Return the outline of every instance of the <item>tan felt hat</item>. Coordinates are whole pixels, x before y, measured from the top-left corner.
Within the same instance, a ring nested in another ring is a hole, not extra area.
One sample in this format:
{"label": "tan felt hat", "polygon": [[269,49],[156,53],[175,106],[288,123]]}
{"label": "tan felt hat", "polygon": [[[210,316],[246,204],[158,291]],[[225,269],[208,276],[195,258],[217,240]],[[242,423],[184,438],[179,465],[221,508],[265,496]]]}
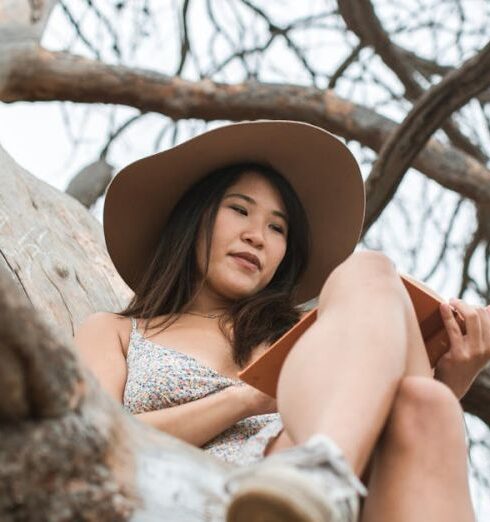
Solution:
{"label": "tan felt hat", "polygon": [[316,297],[330,272],[353,252],[362,230],[365,204],[364,186],[358,164],[349,149],[338,139],[323,129],[303,122],[275,120],[257,120],[226,125],[206,132],[168,150],[138,160],[123,168],[114,178],[107,189],[103,219],[105,239],[109,254],[117,270],[126,283],[134,290],[157,246],[163,228],[173,208],[184,193],[199,179],[216,169],[237,163],[252,162],[271,166],[284,176],[295,190],[305,209],[311,230],[312,246],[310,262],[298,285],[297,304]]}

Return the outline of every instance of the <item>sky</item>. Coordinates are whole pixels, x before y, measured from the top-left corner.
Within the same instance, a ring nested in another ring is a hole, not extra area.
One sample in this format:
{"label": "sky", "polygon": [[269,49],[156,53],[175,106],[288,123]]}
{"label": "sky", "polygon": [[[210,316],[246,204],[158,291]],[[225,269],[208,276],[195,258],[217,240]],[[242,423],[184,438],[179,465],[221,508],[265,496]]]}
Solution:
{"label": "sky", "polygon": [[[30,103],[0,104],[0,143],[20,165],[36,176],[60,190],[64,190],[72,177],[89,163],[97,159],[107,134],[119,123],[137,113],[129,107],[87,106],[68,102],[63,104],[57,103]],[[175,16],[169,1],[152,1],[154,20],[141,20],[139,24],[134,23],[137,2],[123,12],[118,23],[128,28],[127,33],[120,43],[124,50],[126,63],[166,72],[174,70],[178,47],[175,39],[163,33],[146,42],[143,33],[159,20],[166,25],[166,31],[177,31]],[[171,145],[172,137],[169,131],[158,142],[157,137],[164,131],[165,123],[160,115],[148,114],[136,123],[111,147],[108,158],[117,170],[131,161]],[[74,38],[67,25],[66,16],[60,8],[56,8],[43,39],[43,46],[54,50],[70,48],[73,52],[91,56],[89,50]],[[434,198],[435,212],[440,212],[442,221],[457,197],[449,192],[442,195],[434,184],[413,173],[404,182],[412,187],[403,194],[417,202],[421,198]],[[264,80],[275,81],[290,69],[290,83],[304,83],[308,81],[285,56],[285,49],[279,45],[271,53],[270,63],[265,67]],[[66,2],[83,23],[83,30],[92,37],[108,43],[103,48],[102,58],[110,62],[115,60],[108,50],[109,40],[100,25],[84,11],[83,3]],[[459,273],[449,270],[442,271],[431,280],[431,284],[446,298],[456,295]],[[205,26],[204,2],[199,1],[191,19],[191,34],[199,34],[204,41],[210,28]],[[466,14],[470,22],[477,24],[479,19],[485,19],[487,8],[485,0],[474,0]],[[423,273],[424,264],[429,265],[435,246],[430,244],[431,237],[429,233],[426,258],[422,257],[421,266],[410,267],[405,258],[395,259],[407,272],[412,267],[412,273]],[[179,125],[177,143],[206,128],[201,122],[192,121],[187,125]],[[268,6],[275,6],[277,19],[289,19],[292,9],[301,9],[290,2],[269,2]],[[468,207],[467,218],[462,220],[460,227],[455,233],[457,237],[467,238],[473,211]],[[490,438],[481,421],[468,419],[473,436]],[[339,62],[347,44],[342,40],[335,40],[333,30],[329,45],[334,45],[339,57],[331,60]],[[240,68],[229,67],[224,74],[224,81],[240,81]],[[490,500],[481,500],[481,521],[490,519]],[[103,202],[102,197],[91,211],[101,222]],[[478,455],[476,459],[486,467],[487,477],[490,481],[490,465],[483,455]],[[314,58],[320,63],[325,59],[325,48],[319,46]],[[383,15],[388,19],[392,15],[390,2],[379,2],[384,6]],[[329,2],[315,2],[308,3],[309,9],[320,10]],[[421,33],[417,35],[422,46],[436,45]],[[386,115],[398,119],[402,116],[390,107],[385,107]],[[388,241],[397,241],[396,234],[390,233],[387,226],[385,233]],[[454,51],[448,43],[443,59],[449,59]],[[253,43],[259,38],[253,31],[244,35]],[[192,63],[185,69],[187,77],[192,77],[195,72]],[[311,32],[307,44],[317,46],[315,33]],[[375,101],[382,95],[374,90],[367,95]],[[490,145],[490,136],[482,130],[482,140]],[[402,220],[401,215],[396,217],[397,209],[390,209],[392,219]],[[355,99],[362,94],[352,91],[349,99]],[[342,88],[348,96],[350,87],[346,84]],[[223,7],[222,17],[230,16]],[[477,302],[476,297],[470,295],[468,300]],[[136,48],[131,47],[134,41],[140,42]],[[477,497],[479,492],[475,489],[473,493]],[[373,62],[373,69],[380,66]],[[415,226],[413,234],[418,234]]]}

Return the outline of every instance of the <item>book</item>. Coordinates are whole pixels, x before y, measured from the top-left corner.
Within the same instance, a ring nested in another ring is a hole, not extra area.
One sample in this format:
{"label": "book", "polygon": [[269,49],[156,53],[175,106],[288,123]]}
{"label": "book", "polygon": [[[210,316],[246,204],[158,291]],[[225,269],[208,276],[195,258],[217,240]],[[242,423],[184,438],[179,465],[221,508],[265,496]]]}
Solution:
{"label": "book", "polygon": [[[317,317],[317,307],[309,311],[289,330],[274,343],[258,358],[237,374],[238,378],[272,397],[276,396],[277,383],[282,365],[289,352],[299,338],[315,321]],[[445,301],[436,293],[424,284],[406,275],[400,275],[412,301],[432,369],[443,354],[448,351],[450,346],[449,339],[440,312],[439,304]],[[465,334],[464,318],[454,309],[452,310],[461,329]]]}

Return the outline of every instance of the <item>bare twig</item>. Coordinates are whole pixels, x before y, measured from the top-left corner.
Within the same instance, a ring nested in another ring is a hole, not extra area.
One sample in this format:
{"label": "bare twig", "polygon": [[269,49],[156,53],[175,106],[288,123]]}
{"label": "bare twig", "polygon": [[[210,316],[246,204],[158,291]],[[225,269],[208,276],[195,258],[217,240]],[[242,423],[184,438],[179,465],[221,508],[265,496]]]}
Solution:
{"label": "bare twig", "polygon": [[101,57],[100,52],[84,34],[81,29],[79,23],[69,9],[64,1],[60,1],[59,4],[73,27],[76,33],[80,39],[94,55],[99,61]]}
{"label": "bare twig", "polygon": [[[375,12],[370,0],[339,0],[339,9],[347,25],[359,38],[364,45],[371,45],[384,62],[398,77],[405,88],[408,99],[414,101],[424,94],[424,90],[415,79],[415,70],[412,63],[404,59],[405,55],[399,52],[399,48],[392,43],[390,37],[381,24]],[[480,161],[487,161],[486,155],[465,136],[461,132],[453,122],[441,122],[441,125],[453,143],[460,148]]]}
{"label": "bare twig", "polygon": [[180,22],[181,24],[181,42],[180,61],[175,73],[176,77],[182,73],[188,54],[191,50],[189,34],[188,25],[188,13],[190,4],[190,0],[184,0],[182,8],[182,13]]}
{"label": "bare twig", "polygon": [[444,235],[441,248],[437,257],[432,266],[426,274],[421,278],[424,282],[431,278],[439,266],[442,261],[447,250],[450,236],[453,230],[454,225],[457,217],[464,201],[464,198],[459,198],[449,220],[448,226]]}

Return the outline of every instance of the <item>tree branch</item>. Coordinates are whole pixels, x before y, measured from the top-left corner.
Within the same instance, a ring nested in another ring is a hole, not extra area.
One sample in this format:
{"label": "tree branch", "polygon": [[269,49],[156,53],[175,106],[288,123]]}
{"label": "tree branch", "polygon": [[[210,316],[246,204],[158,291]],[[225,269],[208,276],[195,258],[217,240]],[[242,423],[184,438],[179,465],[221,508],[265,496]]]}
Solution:
{"label": "tree branch", "polygon": [[368,196],[366,214],[365,231],[374,222],[393,196],[403,176],[415,157],[433,133],[450,114],[465,104],[470,99],[490,85],[490,42],[475,56],[469,60],[459,69],[449,74],[438,84],[427,91],[406,117],[404,121],[386,142],[366,183],[366,189]]}
{"label": "tree branch", "polygon": [[[261,118],[301,120],[320,126],[349,140],[355,140],[377,152],[397,127],[395,122],[367,108],[344,100],[331,92],[309,87],[252,82],[233,85],[219,83],[208,80],[192,82],[145,70],[110,65],[65,53],[52,52],[38,48],[18,48],[0,57],[0,68],[4,69],[4,82],[0,82],[0,100],[7,102],[26,101],[70,101],[84,103],[110,103],[132,106],[144,112],[157,112],[175,119],[201,118],[205,121],[255,119]],[[490,204],[490,173],[483,165],[459,150],[446,146],[435,140],[430,140],[414,161],[414,167],[443,186],[479,203]]]}
{"label": "tree branch", "polygon": [[[415,68],[413,62],[406,59],[406,54],[400,52],[400,48],[392,43],[390,37],[383,27],[375,12],[371,0],[338,0],[339,9],[349,29],[355,33],[364,45],[372,46],[383,61],[397,76],[405,88],[407,99],[415,101],[423,95],[425,91],[414,78]],[[461,132],[452,120],[441,122],[441,126],[454,144],[483,163],[488,159],[481,149],[476,146]]]}
{"label": "tree branch", "polygon": [[478,417],[490,428],[490,367],[487,367],[478,377],[471,387],[467,394],[463,398],[461,402],[464,410],[465,411]]}

